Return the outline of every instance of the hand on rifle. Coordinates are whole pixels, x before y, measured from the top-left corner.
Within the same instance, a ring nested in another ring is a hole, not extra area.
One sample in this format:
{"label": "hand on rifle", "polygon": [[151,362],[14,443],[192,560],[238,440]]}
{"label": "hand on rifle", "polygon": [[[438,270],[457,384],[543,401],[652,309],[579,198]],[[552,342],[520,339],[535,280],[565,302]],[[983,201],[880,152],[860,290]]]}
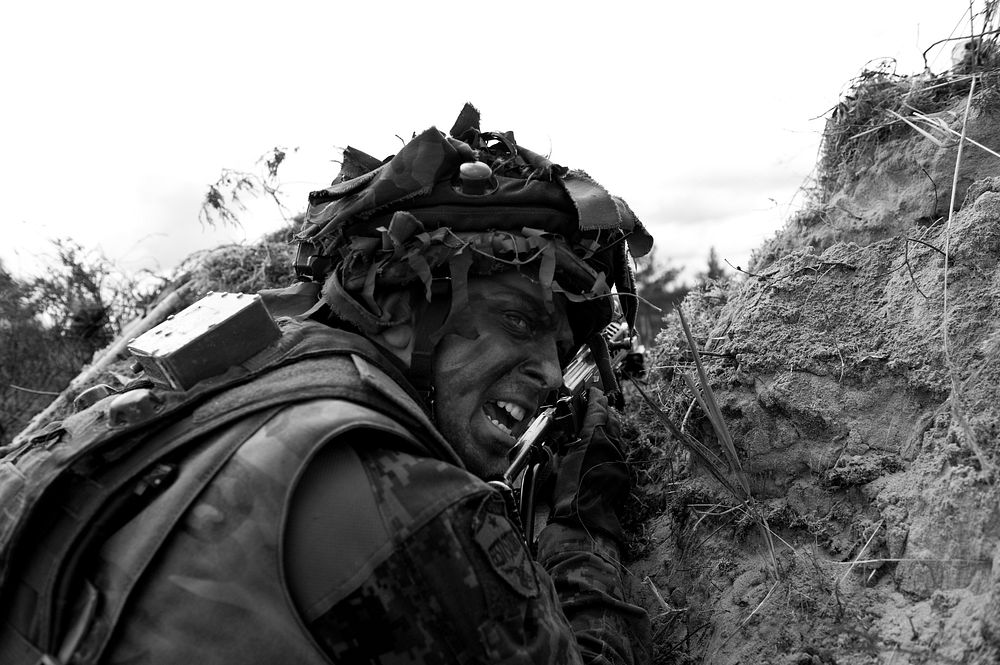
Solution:
{"label": "hand on rifle", "polygon": [[624,538],[618,514],[629,491],[629,473],[622,453],[620,424],[617,416],[609,407],[604,392],[593,386],[588,391],[587,407],[578,439],[567,444],[557,452],[554,462],[555,479],[550,520],[582,527],[591,532],[599,532],[619,542]]}

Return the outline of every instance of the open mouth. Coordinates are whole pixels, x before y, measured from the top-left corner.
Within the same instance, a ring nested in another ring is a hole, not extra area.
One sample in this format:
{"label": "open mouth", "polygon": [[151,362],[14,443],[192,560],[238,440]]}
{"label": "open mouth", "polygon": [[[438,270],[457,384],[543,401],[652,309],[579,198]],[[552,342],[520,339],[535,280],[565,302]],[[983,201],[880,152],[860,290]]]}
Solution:
{"label": "open mouth", "polygon": [[504,434],[513,438],[514,432],[520,430],[528,414],[524,408],[518,405],[501,400],[486,402],[483,406],[483,411],[489,421]]}

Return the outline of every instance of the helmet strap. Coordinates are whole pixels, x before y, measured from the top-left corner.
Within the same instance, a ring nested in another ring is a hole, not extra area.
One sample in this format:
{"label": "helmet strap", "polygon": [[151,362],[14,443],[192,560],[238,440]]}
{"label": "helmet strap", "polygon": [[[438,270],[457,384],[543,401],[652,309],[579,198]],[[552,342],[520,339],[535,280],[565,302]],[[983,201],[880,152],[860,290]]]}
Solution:
{"label": "helmet strap", "polygon": [[609,348],[606,340],[601,333],[592,335],[588,342],[594,361],[599,371],[602,387],[608,399],[609,404],[618,409],[623,409],[623,398],[611,361]]}
{"label": "helmet strap", "polygon": [[411,382],[424,398],[426,404],[431,408],[433,401],[433,367],[434,351],[441,336],[440,332],[447,319],[450,310],[452,290],[450,278],[434,278],[431,285],[431,298],[421,312],[417,319],[414,331],[414,344],[411,356],[409,376]]}

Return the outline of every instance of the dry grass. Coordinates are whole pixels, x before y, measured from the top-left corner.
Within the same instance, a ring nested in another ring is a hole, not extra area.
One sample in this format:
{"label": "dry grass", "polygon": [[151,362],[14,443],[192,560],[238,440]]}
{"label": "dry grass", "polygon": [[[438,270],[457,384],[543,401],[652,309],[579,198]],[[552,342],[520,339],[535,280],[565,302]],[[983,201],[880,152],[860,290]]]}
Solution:
{"label": "dry grass", "polygon": [[[1000,70],[994,66],[972,74],[965,72],[950,72],[935,74],[928,71],[909,76],[897,75],[891,62],[882,61],[877,65],[865,68],[849,85],[841,100],[832,110],[825,126],[817,171],[817,197],[823,201],[872,156],[877,147],[889,141],[909,136],[915,130],[939,145],[945,145],[939,131],[942,120],[928,117],[949,107],[958,99],[967,94],[976,78],[980,91],[973,103],[977,111],[992,114],[1000,111]],[[996,42],[986,45],[991,51],[985,59],[991,63],[1000,62]]]}
{"label": "dry grass", "polygon": [[187,258],[180,270],[189,273],[194,292],[199,295],[211,290],[232,292],[253,293],[263,289],[287,286],[295,283],[296,279],[292,266],[294,247],[286,242],[270,242],[265,240],[253,245],[228,245],[197,253]]}
{"label": "dry grass", "polygon": [[777,579],[778,569],[772,533],[764,513],[752,495],[748,479],[731,433],[724,419],[696,343],[682,309],[678,307],[677,311],[683,332],[694,363],[695,375],[681,371],[681,377],[709,422],[716,436],[722,455],[718,455],[708,446],[672,422],[665,412],[639,383],[633,380],[636,390],[668,432],[697,460],[706,471],[739,502],[739,509],[756,524],[766,545],[773,574]]}

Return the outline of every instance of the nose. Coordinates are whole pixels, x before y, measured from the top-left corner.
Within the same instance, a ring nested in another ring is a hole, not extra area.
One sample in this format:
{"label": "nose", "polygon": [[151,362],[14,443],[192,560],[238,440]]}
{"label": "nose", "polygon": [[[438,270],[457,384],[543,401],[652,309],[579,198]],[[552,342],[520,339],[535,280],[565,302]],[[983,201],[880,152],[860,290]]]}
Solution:
{"label": "nose", "polygon": [[562,385],[563,379],[562,369],[559,362],[558,347],[554,336],[546,335],[546,336],[534,339],[523,347],[528,356],[524,361],[520,368],[522,372],[538,385],[542,392],[558,389]]}

